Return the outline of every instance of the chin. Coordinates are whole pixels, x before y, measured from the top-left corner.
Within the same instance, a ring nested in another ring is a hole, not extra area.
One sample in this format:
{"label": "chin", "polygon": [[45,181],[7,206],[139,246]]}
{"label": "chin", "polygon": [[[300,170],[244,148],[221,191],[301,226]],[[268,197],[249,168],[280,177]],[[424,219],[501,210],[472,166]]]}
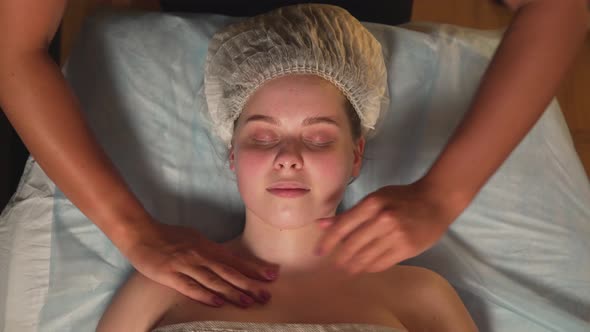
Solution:
{"label": "chin", "polygon": [[[321,218],[328,215],[328,213],[321,213],[324,209],[311,206],[306,206],[297,208],[291,207],[277,208],[260,214],[267,223],[282,229],[294,229],[303,227],[308,225],[314,223],[316,219]],[[335,208],[331,209],[335,211]]]}
{"label": "chin", "polygon": [[[246,209],[254,216],[265,223],[283,229],[297,229],[315,223],[315,220],[334,215],[339,202],[335,197],[328,199],[309,199],[311,198],[280,199],[264,197],[256,197],[258,199],[244,200]],[[245,195],[242,197],[250,197]]]}

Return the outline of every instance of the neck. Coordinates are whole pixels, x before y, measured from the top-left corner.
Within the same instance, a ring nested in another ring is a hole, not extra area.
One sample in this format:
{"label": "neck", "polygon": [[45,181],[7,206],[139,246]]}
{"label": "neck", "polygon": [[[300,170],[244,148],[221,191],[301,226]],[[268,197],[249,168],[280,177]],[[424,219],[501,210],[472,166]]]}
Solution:
{"label": "neck", "polygon": [[298,224],[303,225],[297,228],[282,228],[262,220],[246,209],[246,220],[244,232],[232,241],[231,245],[240,253],[263,261],[280,265],[280,273],[281,277],[307,275],[311,272],[318,273],[322,272],[333,273],[334,265],[330,261],[334,258],[330,256],[316,256],[314,250],[325,231],[319,227],[315,220],[311,220]]}

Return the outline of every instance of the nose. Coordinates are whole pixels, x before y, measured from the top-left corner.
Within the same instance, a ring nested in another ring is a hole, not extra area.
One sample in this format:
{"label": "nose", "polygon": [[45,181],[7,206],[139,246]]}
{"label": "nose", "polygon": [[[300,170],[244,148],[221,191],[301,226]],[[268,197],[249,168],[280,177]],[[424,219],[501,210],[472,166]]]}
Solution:
{"label": "nose", "polygon": [[303,160],[300,153],[297,148],[296,144],[285,142],[279,151],[275,161],[274,169],[278,170],[293,169],[298,170],[303,167]]}

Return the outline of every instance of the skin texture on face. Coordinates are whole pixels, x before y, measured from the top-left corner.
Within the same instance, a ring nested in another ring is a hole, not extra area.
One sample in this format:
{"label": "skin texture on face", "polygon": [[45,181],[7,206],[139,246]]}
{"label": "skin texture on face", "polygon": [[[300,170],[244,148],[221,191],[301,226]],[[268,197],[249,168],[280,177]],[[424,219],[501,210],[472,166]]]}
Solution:
{"label": "skin texture on face", "polygon": [[[257,257],[263,256],[276,263],[283,264],[296,258],[295,252],[303,250],[310,255],[316,240],[322,233],[315,223],[316,219],[334,215],[351,177],[359,175],[364,147],[364,138],[355,141],[351,135],[350,121],[346,113],[344,95],[332,83],[314,75],[289,75],[271,80],[262,86],[251,96],[237,122],[229,155],[231,170],[235,172],[239,191],[246,207],[246,227],[241,239],[254,251],[258,251],[254,247],[265,248],[266,253],[256,252]],[[268,189],[285,180],[298,183],[309,190],[303,195],[296,197],[281,197],[272,194]],[[269,250],[275,253],[275,257],[268,257]]]}
{"label": "skin texture on face", "polygon": [[[341,199],[351,176],[357,176],[360,170],[360,155],[351,135],[350,124],[344,109],[345,97],[333,84],[319,77],[310,75],[290,75],[275,79],[262,86],[252,95],[238,121],[232,142],[232,149],[230,153],[230,167],[236,174],[240,193],[248,210],[262,220],[283,229],[297,228],[315,219],[333,215]],[[296,181],[310,189],[308,193],[298,198],[277,197],[265,190],[280,181]]]}

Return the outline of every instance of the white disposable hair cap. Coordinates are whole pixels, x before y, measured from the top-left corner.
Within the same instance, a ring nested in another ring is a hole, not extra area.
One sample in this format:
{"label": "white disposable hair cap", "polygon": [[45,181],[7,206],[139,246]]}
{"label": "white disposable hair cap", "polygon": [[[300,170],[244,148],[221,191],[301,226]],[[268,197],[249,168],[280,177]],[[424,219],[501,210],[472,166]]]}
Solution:
{"label": "white disposable hair cap", "polygon": [[314,74],[328,80],[341,90],[351,103],[360,118],[363,136],[368,137],[375,126],[382,109],[387,109],[387,72],[380,44],[368,30],[347,11],[340,7],[320,4],[300,4],[284,7],[229,25],[214,35],[209,45],[204,76],[204,92],[213,132],[230,148],[234,129],[234,121],[238,118],[250,96],[263,84],[271,79],[290,74]]}

